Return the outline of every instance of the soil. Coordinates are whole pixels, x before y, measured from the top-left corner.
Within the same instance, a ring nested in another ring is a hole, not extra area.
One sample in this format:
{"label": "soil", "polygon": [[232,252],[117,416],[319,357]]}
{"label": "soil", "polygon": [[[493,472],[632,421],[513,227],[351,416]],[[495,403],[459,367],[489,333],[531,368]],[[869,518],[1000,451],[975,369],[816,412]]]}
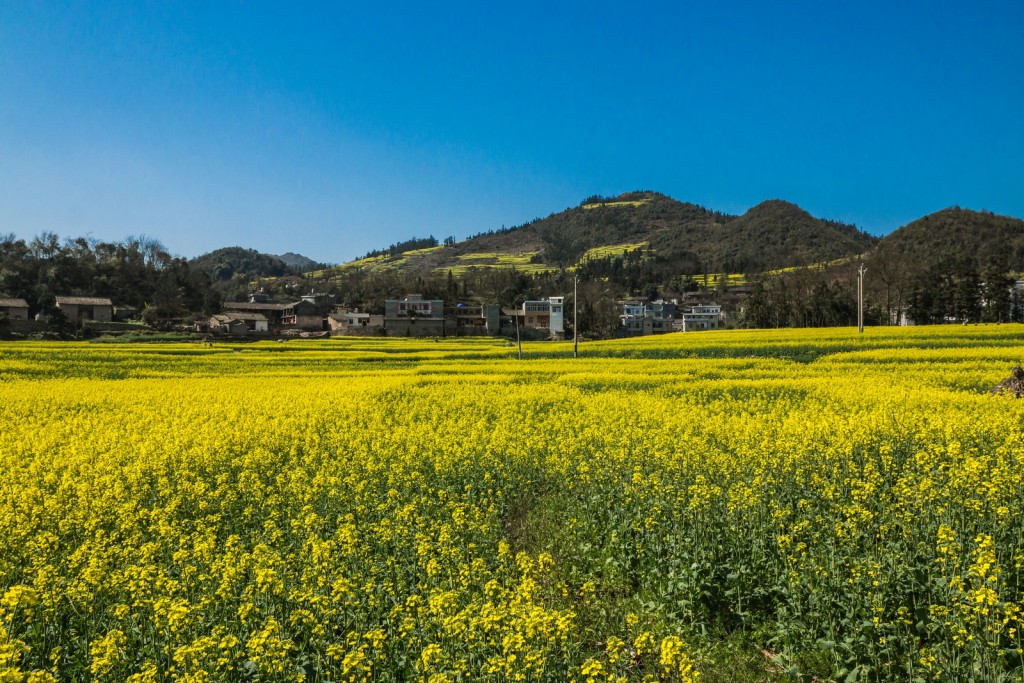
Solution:
{"label": "soil", "polygon": [[1018,364],[1013,369],[1010,376],[995,386],[991,391],[992,394],[1011,394],[1018,398],[1024,397],[1024,369]]}

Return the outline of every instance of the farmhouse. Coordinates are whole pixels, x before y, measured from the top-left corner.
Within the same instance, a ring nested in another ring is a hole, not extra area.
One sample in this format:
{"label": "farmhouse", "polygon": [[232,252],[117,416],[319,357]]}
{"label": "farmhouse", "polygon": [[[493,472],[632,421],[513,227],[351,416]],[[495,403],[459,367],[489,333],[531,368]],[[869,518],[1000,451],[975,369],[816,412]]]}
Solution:
{"label": "farmhouse", "polygon": [[336,295],[325,293],[319,293],[311,290],[309,293],[301,296],[301,300],[311,303],[315,306],[318,312],[325,316],[334,308],[336,301]]}
{"label": "farmhouse", "polygon": [[4,316],[10,320],[28,320],[29,305],[24,299],[4,298],[0,298],[0,316]]}
{"label": "farmhouse", "polygon": [[291,304],[279,303],[274,303],[265,301],[265,295],[262,301],[256,301],[256,296],[248,302],[226,302],[223,306],[225,313],[232,312],[240,312],[256,314],[262,314],[267,320],[268,328],[273,331],[279,329],[282,324],[282,317],[283,311]]}
{"label": "farmhouse", "polygon": [[56,306],[66,317],[69,322],[76,324],[86,321],[105,322],[111,322],[113,317],[113,304],[109,298],[69,296],[56,296]]}
{"label": "farmhouse", "polygon": [[348,334],[367,335],[382,334],[384,330],[384,316],[365,313],[356,309],[352,311],[344,310],[337,310],[328,315],[327,322],[332,335],[344,335]]}
{"label": "farmhouse", "polygon": [[421,294],[409,294],[403,299],[391,299],[385,300],[385,319],[404,317],[433,318],[442,318],[444,314],[444,302],[440,300],[424,300]]}
{"label": "farmhouse", "polygon": [[677,302],[660,300],[649,302],[643,300],[621,301],[622,311],[620,315],[621,325],[627,336],[638,336],[664,333],[673,331],[673,325],[677,308]]}
{"label": "farmhouse", "polygon": [[691,307],[688,311],[683,313],[682,318],[682,331],[713,330],[721,329],[721,306],[716,304],[700,305]]}
{"label": "farmhouse", "polygon": [[269,332],[268,320],[264,314],[246,311],[227,311],[223,313],[210,316],[208,323],[209,332],[237,335],[243,335],[251,333],[260,334],[265,334]]}
{"label": "farmhouse", "polygon": [[564,335],[564,297],[558,296],[538,300],[524,301],[522,305],[522,318],[524,327],[528,329],[547,329],[554,336],[560,337]]}
{"label": "farmhouse", "polygon": [[500,334],[501,310],[497,304],[471,305],[460,303],[453,308],[449,308],[448,317],[453,320],[456,329],[465,332],[481,331],[492,334]]}
{"label": "farmhouse", "polygon": [[390,336],[413,336],[417,337],[432,336],[445,336],[444,304],[443,300],[426,300],[419,294],[408,294],[405,299],[385,300],[385,310],[384,323],[386,334]]}
{"label": "farmhouse", "polygon": [[296,302],[285,305],[281,312],[281,322],[283,326],[301,330],[314,331],[324,331],[325,315],[321,313],[316,303],[304,298]]}

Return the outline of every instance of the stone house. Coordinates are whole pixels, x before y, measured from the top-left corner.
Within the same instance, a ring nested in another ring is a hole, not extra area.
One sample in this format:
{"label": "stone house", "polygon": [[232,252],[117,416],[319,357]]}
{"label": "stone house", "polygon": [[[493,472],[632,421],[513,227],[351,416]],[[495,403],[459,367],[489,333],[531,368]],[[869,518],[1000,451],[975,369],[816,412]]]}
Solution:
{"label": "stone house", "polygon": [[282,310],[281,322],[284,327],[309,331],[322,331],[326,328],[324,322],[326,317],[315,303],[305,299],[300,300],[286,305]]}
{"label": "stone house", "polygon": [[56,296],[56,306],[65,316],[71,324],[80,324],[86,321],[103,322],[111,322],[113,318],[113,304],[109,298],[73,296]]}
{"label": "stone house", "polygon": [[0,316],[5,316],[10,320],[28,320],[29,305],[24,299],[6,298],[0,298]]}

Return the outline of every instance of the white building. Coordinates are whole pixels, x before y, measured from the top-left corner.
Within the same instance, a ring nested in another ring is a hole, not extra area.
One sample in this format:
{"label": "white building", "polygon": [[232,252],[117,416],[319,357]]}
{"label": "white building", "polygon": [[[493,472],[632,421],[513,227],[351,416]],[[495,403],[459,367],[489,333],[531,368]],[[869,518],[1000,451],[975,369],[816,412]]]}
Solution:
{"label": "white building", "polygon": [[558,297],[550,297],[540,300],[524,301],[522,307],[522,318],[524,327],[536,329],[548,329],[553,336],[564,336],[564,297]]}
{"label": "white building", "polygon": [[549,297],[548,301],[550,305],[550,318],[549,327],[552,333],[561,335],[564,334],[564,297]]}
{"label": "white building", "polygon": [[677,304],[676,300],[667,301],[658,300],[653,302],[635,301],[628,301],[620,302],[622,309],[620,316],[621,325],[627,335],[632,336],[659,334],[673,331],[673,327]]}
{"label": "white building", "polygon": [[682,315],[682,331],[713,330],[721,329],[721,306],[716,304],[700,305],[691,307],[688,311],[684,311]]}

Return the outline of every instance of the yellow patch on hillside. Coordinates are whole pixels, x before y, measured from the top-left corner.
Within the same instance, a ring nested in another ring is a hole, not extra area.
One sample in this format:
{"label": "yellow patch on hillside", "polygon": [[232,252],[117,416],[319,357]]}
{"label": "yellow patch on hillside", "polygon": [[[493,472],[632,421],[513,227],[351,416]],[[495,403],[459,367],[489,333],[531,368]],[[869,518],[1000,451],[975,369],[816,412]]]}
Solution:
{"label": "yellow patch on hillside", "polygon": [[581,209],[590,210],[601,207],[614,207],[631,206],[635,207],[650,203],[651,199],[641,199],[643,200],[625,201],[601,202],[590,203],[582,205]]}
{"label": "yellow patch on hillside", "polygon": [[643,242],[601,246],[590,249],[581,256],[578,263],[582,264],[588,261],[601,259],[611,257],[621,256],[629,252],[639,249],[646,249],[650,243],[645,241]]}

